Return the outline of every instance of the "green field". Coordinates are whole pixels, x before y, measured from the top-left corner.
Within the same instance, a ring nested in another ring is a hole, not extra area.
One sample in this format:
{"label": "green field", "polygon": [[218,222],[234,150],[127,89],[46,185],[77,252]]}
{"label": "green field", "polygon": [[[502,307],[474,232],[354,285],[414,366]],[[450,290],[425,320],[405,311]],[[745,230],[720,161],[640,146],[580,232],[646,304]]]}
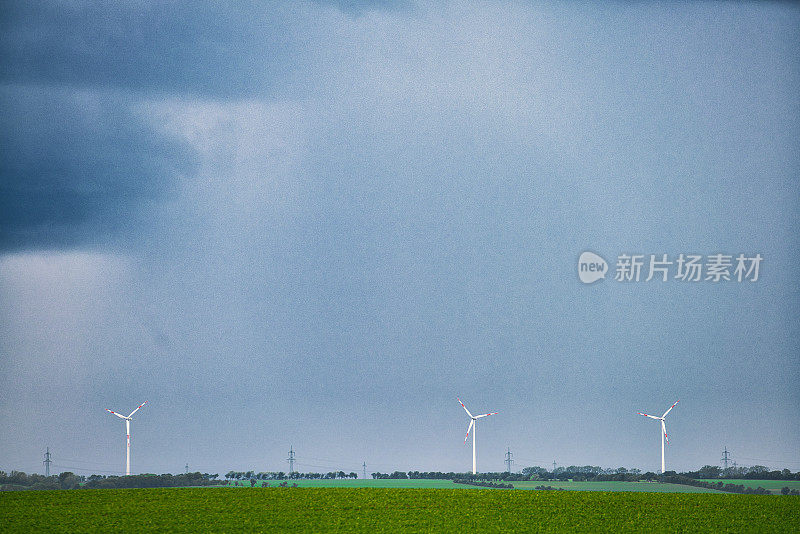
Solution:
{"label": "green field", "polygon": [[525,531],[593,531],[796,532],[800,519],[800,498],[787,496],[626,492],[449,490],[445,489],[279,488],[239,491],[223,488],[185,488],[177,489],[92,490],[0,492],[0,530],[11,532],[137,532],[151,530],[175,532],[344,531],[386,532]]}
{"label": "green field", "polygon": [[780,494],[780,490],[784,487],[800,490],[800,481],[770,480],[757,480],[735,479],[728,480],[726,479],[703,479],[707,482],[713,483],[722,482],[725,484],[731,484],[742,485],[754,488],[760,487],[772,491],[773,493]]}

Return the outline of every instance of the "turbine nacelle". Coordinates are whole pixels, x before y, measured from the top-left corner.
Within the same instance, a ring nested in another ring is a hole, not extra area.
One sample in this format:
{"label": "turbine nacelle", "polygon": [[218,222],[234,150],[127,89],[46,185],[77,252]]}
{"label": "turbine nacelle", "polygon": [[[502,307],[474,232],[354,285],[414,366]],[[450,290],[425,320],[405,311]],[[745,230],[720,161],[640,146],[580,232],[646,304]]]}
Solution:
{"label": "turbine nacelle", "polygon": [[129,416],[127,416],[127,417],[123,415],[108,409],[106,409],[106,411],[122,419],[129,421],[133,419]]}
{"label": "turbine nacelle", "polygon": [[125,420],[130,421],[132,420],[132,416],[142,407],[146,404],[147,404],[148,401],[146,401],[140,405],[135,409],[127,416],[120,414],[109,409],[104,409],[108,412],[120,418]]}

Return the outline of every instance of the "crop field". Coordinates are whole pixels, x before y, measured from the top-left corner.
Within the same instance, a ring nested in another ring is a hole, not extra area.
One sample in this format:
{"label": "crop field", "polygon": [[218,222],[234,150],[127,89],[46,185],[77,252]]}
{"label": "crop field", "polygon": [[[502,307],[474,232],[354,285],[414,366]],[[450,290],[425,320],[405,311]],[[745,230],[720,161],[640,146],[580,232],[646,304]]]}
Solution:
{"label": "crop field", "polygon": [[87,532],[138,531],[153,530],[174,532],[333,531],[395,532],[400,531],[588,531],[795,532],[800,520],[800,497],[782,496],[629,492],[452,490],[443,489],[331,488],[268,488],[245,491],[223,488],[188,488],[180,489],[89,490],[10,492],[0,493],[0,529],[12,532],[41,531]]}
{"label": "crop field", "polygon": [[725,484],[731,484],[742,485],[753,488],[762,487],[775,493],[778,494],[783,487],[800,490],[800,481],[772,480],[759,480],[737,479],[724,480],[716,479],[705,479],[706,482],[715,483],[722,481]]}

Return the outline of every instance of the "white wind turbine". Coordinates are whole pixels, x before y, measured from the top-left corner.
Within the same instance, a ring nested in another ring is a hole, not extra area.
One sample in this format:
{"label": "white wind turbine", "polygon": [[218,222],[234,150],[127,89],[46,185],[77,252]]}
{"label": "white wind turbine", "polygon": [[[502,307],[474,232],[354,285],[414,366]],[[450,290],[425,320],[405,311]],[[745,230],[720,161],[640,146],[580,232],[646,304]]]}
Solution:
{"label": "white wind turbine", "polygon": [[471,430],[473,431],[473,462],[472,473],[476,475],[476,453],[475,436],[476,420],[480,418],[488,416],[497,414],[498,412],[487,413],[481,415],[473,416],[466,407],[460,400],[460,398],[457,399],[466,412],[471,420],[464,441],[465,445]]}
{"label": "white wind turbine", "polygon": [[126,466],[126,475],[130,475],[130,449],[131,445],[130,436],[130,423],[134,414],[142,407],[148,402],[146,401],[140,405],[132,412],[127,417],[108,409],[105,410],[110,413],[125,420],[126,424],[127,445]]}
{"label": "white wind turbine", "polygon": [[677,401],[660,417],[659,417],[639,412],[636,412],[640,415],[645,416],[652,419],[660,420],[661,424],[662,437],[661,442],[661,469],[662,475],[665,471],[665,458],[664,453],[665,439],[668,444],[668,439],[666,431],[665,422],[665,418],[670,411],[677,405],[679,401]]}

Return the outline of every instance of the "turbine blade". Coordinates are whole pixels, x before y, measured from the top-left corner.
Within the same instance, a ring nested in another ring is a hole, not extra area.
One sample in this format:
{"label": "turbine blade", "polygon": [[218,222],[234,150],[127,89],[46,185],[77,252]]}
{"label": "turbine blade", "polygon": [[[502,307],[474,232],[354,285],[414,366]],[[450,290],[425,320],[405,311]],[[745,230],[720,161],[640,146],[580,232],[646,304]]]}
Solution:
{"label": "turbine blade", "polygon": [[667,435],[665,425],[665,423],[662,419],[661,425],[662,423],[662,431],[664,435],[667,444],[668,442],[669,444],[669,440]]}
{"label": "turbine blade", "polygon": [[678,400],[663,414],[662,418],[664,417],[678,404],[679,400]]}
{"label": "turbine blade", "polygon": [[662,419],[661,418],[651,415],[639,412],[636,412],[640,415],[650,418],[658,420]]}
{"label": "turbine blade", "polygon": [[464,443],[466,444],[469,434],[473,427],[475,423],[475,421],[476,420],[472,419],[468,428],[467,433],[465,437]]}
{"label": "turbine blade", "polygon": [[499,412],[491,412],[493,413],[488,413],[480,415],[473,417],[476,419],[488,416],[497,414]]}
{"label": "turbine blade", "polygon": [[131,413],[128,417],[133,417],[131,416],[135,413],[142,407],[146,404],[147,404],[148,401],[146,401],[140,405],[132,412]]}
{"label": "turbine blade", "polygon": [[127,419],[126,417],[118,413],[108,409],[106,409],[106,411],[123,419]]}
{"label": "turbine blade", "polygon": [[472,414],[471,414],[462,401],[460,401],[460,398],[457,398],[458,401],[464,409],[471,419],[472,418],[473,418]]}

